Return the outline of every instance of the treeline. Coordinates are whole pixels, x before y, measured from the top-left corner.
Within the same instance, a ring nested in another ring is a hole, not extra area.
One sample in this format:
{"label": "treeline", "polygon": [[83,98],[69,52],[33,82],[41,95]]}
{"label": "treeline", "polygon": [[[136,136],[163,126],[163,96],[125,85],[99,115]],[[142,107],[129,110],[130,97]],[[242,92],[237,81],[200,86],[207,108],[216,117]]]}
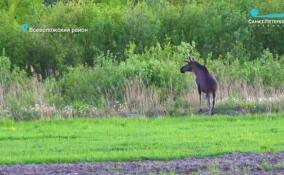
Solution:
{"label": "treeline", "polygon": [[[283,12],[284,1],[273,0],[269,1],[217,1],[211,0],[207,1],[195,0],[141,0],[137,1],[117,0],[91,0],[87,1],[79,0],[69,1],[59,0],[55,1],[27,0],[1,0],[0,5],[0,48],[6,48],[6,54],[11,60],[12,64],[29,71],[31,64],[37,72],[45,78],[51,75],[61,75],[70,66],[84,65],[93,66],[99,64],[103,55],[112,54],[113,61],[120,62],[127,59],[125,52],[131,45],[135,45],[134,53],[142,53],[149,48],[158,44],[163,48],[166,44],[179,45],[182,41],[190,43],[195,40],[197,50],[203,59],[224,59],[229,51],[233,58],[242,62],[259,58],[264,49],[269,49],[274,56],[284,54],[283,27],[259,27],[248,24],[248,19],[250,19],[249,10],[254,7],[258,8],[261,13]],[[88,33],[37,33],[21,32],[21,26],[24,22],[31,27],[46,28],[88,28]]]}

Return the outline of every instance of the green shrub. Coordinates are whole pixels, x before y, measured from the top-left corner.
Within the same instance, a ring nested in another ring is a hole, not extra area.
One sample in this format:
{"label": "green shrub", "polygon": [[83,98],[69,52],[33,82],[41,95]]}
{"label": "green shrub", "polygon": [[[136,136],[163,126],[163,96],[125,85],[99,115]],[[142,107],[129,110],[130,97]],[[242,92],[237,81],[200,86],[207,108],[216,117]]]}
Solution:
{"label": "green shrub", "polygon": [[113,100],[122,101],[125,94],[125,80],[141,80],[146,87],[150,87],[152,86],[156,88],[161,98],[167,94],[172,93],[177,95],[194,85],[192,79],[187,75],[182,75],[179,70],[181,65],[181,60],[183,59],[183,55],[179,54],[179,55],[174,52],[176,50],[181,50],[181,46],[177,48],[167,49],[162,49],[159,47],[150,49],[143,54],[139,54],[129,53],[129,58],[125,61],[118,64],[107,60],[112,60],[112,58],[103,58],[101,64],[93,68],[81,66],[74,68],[70,68],[68,73],[63,78],[60,83],[64,98],[68,102],[75,100],[79,100],[85,103],[103,107],[107,96],[112,96]]}
{"label": "green shrub", "polygon": [[110,94],[116,93],[120,95],[123,79],[116,68],[114,64],[109,63],[102,67],[90,68],[82,66],[75,68],[70,69],[69,71],[63,78],[60,82],[63,96],[67,102],[71,103],[70,102],[74,100],[79,100],[85,103],[92,104],[98,106],[103,107],[105,103],[105,95]]}

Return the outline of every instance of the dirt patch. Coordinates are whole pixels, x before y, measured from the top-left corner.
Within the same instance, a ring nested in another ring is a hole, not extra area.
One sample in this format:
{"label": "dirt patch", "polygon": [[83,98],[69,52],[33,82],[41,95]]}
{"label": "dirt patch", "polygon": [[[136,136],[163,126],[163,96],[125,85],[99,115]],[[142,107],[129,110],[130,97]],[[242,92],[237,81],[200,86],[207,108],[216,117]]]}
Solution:
{"label": "dirt patch", "polygon": [[255,174],[253,175],[262,174],[284,174],[284,152],[279,153],[266,153],[262,154],[244,153],[236,153],[215,157],[202,158],[202,159],[195,158],[169,161],[140,161],[118,162],[83,163],[71,163],[49,164],[38,164],[0,165],[0,175],[96,175],[129,174],[137,174],[141,175],[152,174],[215,174]]}

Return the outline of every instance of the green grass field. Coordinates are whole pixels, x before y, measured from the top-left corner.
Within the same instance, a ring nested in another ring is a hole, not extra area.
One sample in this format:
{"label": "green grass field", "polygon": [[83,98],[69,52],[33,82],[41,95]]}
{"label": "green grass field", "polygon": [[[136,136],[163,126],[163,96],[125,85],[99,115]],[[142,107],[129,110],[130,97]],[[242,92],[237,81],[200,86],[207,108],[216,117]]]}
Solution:
{"label": "green grass field", "polygon": [[284,114],[265,115],[243,116],[231,116],[197,117],[196,116],[172,118],[173,117],[153,118],[114,118],[92,119],[85,118],[69,119],[55,119],[36,121],[26,121],[16,122],[9,120],[4,120],[0,121],[0,164],[26,163],[66,162],[89,161],[114,161],[155,159],[164,160],[185,158],[193,156],[201,157],[206,156],[210,156],[234,152],[273,152],[284,151]]}

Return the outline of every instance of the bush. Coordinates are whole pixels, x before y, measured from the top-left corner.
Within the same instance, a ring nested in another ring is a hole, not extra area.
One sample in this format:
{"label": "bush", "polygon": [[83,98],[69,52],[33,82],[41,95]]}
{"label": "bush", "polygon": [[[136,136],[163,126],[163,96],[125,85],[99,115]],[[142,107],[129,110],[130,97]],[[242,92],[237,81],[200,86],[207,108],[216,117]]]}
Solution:
{"label": "bush", "polygon": [[[177,54],[175,50],[187,49],[184,46],[162,49],[158,46],[154,48],[151,48],[143,54],[135,54],[131,51],[128,51],[128,59],[125,61],[119,64],[109,61],[102,61],[101,66],[97,66],[94,68],[90,68],[82,66],[75,68],[70,68],[69,72],[65,75],[61,81],[61,88],[63,91],[64,98],[69,102],[75,100],[79,100],[89,104],[93,104],[99,106],[104,106],[106,97],[108,96],[112,96],[114,101],[115,100],[122,102],[125,92],[125,81],[134,80],[141,80],[146,87],[155,87],[159,93],[159,95],[162,99],[167,93],[177,94],[177,95],[186,90],[194,85],[192,79],[193,78],[184,78],[189,76],[182,75],[179,71],[181,64],[181,60],[185,57],[181,54]],[[107,56],[101,60],[113,60]]]}

